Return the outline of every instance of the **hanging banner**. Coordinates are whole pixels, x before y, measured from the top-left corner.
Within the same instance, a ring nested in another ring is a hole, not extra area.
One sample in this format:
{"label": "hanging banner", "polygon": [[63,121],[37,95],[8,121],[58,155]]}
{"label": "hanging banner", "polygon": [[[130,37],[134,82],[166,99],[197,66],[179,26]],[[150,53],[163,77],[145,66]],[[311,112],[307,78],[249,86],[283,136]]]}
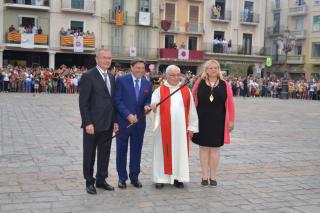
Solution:
{"label": "hanging banner", "polygon": [[21,36],[21,48],[34,48],[34,34],[22,33]]}
{"label": "hanging banner", "polygon": [[120,11],[117,11],[115,17],[115,26],[118,27],[122,27],[124,23],[124,12]]}
{"label": "hanging banner", "polygon": [[35,5],[38,6],[44,6],[44,0],[35,0]]}
{"label": "hanging banner", "polygon": [[83,37],[81,36],[75,36],[73,40],[74,53],[75,52],[82,52],[84,51],[83,46]]}
{"label": "hanging banner", "polygon": [[148,12],[139,12],[139,25],[149,26],[150,24],[150,13]]}
{"label": "hanging banner", "polygon": [[178,59],[184,60],[188,60],[189,58],[189,50],[187,49],[179,49],[178,54]]}
{"label": "hanging banner", "polygon": [[137,55],[137,51],[135,47],[131,47],[129,51],[130,51],[129,55],[130,53],[130,57],[136,57]]}

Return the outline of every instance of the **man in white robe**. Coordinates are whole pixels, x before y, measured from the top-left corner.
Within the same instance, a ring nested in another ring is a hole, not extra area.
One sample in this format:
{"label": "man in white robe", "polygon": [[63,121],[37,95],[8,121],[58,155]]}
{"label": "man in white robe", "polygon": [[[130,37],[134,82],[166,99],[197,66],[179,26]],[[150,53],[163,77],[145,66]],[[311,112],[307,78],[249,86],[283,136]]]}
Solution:
{"label": "man in white robe", "polygon": [[185,86],[179,91],[174,94],[160,105],[161,106],[155,107],[159,102],[182,86],[180,83],[180,68],[174,65],[169,65],[166,70],[166,77],[167,81],[160,87],[155,90],[152,96],[151,105],[153,112],[151,115],[153,119],[153,141],[154,145],[153,152],[153,181],[157,189],[163,188],[164,184],[173,184],[178,188],[183,188],[184,186],[183,182],[189,182],[189,142],[193,134],[194,133],[198,132],[198,118],[197,113],[191,93],[187,86]]}

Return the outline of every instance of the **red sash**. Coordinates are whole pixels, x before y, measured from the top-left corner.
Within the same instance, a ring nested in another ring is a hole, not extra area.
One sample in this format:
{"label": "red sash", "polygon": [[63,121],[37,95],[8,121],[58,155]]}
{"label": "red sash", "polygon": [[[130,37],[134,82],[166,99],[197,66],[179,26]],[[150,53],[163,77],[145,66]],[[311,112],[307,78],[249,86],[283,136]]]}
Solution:
{"label": "red sash", "polygon": [[[170,112],[171,106],[171,102],[170,98],[169,98],[160,105],[160,120],[161,124],[162,144],[163,148],[164,166],[164,174],[166,174],[171,175],[172,173],[172,138],[171,130],[172,132],[171,123],[171,110]],[[186,129],[187,131],[188,125],[188,121],[190,105],[190,94],[189,89],[185,86],[180,90],[183,98],[185,113]],[[160,101],[163,101],[162,100],[170,95],[170,90],[167,86],[163,85],[160,88]],[[187,136],[188,154],[189,156],[189,138],[187,133],[186,131]]]}

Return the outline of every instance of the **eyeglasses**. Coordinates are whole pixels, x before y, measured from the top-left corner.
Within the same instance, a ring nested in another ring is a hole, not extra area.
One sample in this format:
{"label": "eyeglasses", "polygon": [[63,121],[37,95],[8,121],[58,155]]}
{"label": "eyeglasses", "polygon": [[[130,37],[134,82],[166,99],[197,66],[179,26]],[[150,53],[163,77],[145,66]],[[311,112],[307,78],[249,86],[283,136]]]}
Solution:
{"label": "eyeglasses", "polygon": [[174,78],[175,77],[180,77],[182,75],[180,74],[169,74],[169,76]]}

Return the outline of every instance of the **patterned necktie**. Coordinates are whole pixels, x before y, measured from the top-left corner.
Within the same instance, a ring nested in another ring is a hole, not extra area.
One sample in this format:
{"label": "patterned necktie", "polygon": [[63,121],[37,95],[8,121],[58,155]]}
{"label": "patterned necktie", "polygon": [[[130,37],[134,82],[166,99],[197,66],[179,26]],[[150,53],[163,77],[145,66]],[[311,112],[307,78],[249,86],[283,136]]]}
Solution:
{"label": "patterned necktie", "polygon": [[136,99],[138,102],[139,96],[139,81],[137,78],[135,81],[135,88],[134,86],[135,90]]}
{"label": "patterned necktie", "polygon": [[111,94],[111,86],[110,81],[108,77],[108,74],[104,72],[103,73],[105,82],[108,89],[110,96]]}

